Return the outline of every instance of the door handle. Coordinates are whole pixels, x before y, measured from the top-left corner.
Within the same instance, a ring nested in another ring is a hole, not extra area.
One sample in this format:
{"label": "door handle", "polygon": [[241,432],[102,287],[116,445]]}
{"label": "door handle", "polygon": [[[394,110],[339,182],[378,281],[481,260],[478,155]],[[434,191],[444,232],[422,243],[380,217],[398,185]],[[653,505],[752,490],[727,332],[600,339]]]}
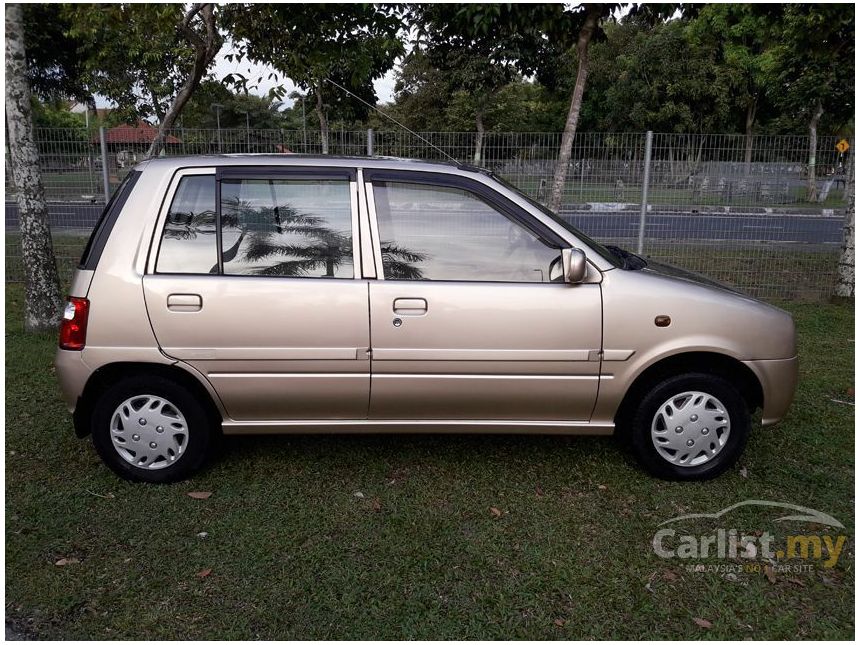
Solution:
{"label": "door handle", "polygon": [[394,314],[409,316],[418,316],[426,314],[428,309],[427,301],[422,298],[398,298],[394,300],[393,307]]}
{"label": "door handle", "polygon": [[196,294],[170,294],[167,298],[167,307],[170,311],[183,312],[193,312],[202,310],[202,299],[200,295]]}

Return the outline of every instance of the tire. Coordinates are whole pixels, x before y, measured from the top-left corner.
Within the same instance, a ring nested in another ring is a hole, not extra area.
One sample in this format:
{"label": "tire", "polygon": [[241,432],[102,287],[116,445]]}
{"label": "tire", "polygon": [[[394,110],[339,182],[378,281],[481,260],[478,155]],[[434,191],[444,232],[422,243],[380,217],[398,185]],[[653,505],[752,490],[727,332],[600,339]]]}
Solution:
{"label": "tire", "polygon": [[636,458],[647,471],[660,478],[674,480],[705,480],[718,476],[736,463],[746,444],[751,428],[750,412],[742,395],[732,383],[721,376],[703,373],[690,373],[664,379],[646,393],[631,417],[628,436]]}
{"label": "tire", "polygon": [[213,436],[212,421],[203,404],[186,387],[161,376],[144,374],[126,378],[107,388],[95,402],[91,418],[92,441],[97,452],[106,465],[125,480],[155,483],[169,483],[182,480],[200,468],[209,454]]}

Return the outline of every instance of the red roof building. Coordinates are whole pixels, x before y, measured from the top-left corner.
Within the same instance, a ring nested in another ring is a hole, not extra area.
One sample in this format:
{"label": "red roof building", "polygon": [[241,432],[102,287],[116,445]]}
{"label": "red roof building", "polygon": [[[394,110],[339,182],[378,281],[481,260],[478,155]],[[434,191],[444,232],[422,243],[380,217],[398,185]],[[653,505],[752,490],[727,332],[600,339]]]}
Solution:
{"label": "red roof building", "polygon": [[[157,135],[158,129],[144,121],[140,121],[135,125],[121,125],[108,129],[105,134],[107,144],[118,146],[141,145],[150,145]],[[180,144],[181,140],[171,135],[167,135],[165,139],[165,144]],[[92,142],[97,144],[101,141],[97,133],[93,138]]]}

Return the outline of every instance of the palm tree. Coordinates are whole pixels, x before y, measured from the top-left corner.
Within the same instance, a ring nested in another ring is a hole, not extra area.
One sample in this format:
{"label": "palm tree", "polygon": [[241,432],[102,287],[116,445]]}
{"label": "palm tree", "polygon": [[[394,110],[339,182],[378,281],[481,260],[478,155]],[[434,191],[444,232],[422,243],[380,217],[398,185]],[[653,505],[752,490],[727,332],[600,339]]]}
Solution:
{"label": "palm tree", "polygon": [[413,265],[415,263],[421,262],[429,258],[429,254],[412,251],[398,246],[393,242],[382,241],[381,245],[381,249],[383,264],[386,273],[385,277],[389,279],[418,280],[424,279],[423,272],[420,268]]}

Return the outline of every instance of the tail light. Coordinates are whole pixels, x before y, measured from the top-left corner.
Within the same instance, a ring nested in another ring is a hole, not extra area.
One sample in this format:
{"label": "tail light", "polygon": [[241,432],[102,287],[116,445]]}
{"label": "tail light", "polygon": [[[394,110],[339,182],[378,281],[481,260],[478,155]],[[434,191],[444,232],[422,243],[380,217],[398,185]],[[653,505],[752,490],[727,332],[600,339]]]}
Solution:
{"label": "tail light", "polygon": [[89,306],[89,301],[85,298],[69,297],[64,312],[60,328],[59,347],[65,350],[81,351],[85,346]]}

